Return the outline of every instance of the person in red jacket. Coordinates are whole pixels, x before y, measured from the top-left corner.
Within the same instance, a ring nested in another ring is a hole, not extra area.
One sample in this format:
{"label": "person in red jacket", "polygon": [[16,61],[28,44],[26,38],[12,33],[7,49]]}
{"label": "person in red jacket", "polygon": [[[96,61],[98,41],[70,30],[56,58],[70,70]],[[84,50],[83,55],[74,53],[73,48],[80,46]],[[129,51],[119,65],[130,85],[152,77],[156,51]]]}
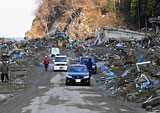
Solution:
{"label": "person in red jacket", "polygon": [[45,56],[44,63],[43,61],[45,68],[46,72],[47,71],[49,63],[49,60],[47,56]]}

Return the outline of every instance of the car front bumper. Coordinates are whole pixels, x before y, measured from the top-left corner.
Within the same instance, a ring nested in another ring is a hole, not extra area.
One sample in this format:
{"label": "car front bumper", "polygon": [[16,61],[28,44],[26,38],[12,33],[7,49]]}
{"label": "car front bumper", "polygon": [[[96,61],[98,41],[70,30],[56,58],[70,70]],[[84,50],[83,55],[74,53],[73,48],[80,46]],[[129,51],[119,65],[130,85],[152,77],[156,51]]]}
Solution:
{"label": "car front bumper", "polygon": [[86,83],[90,82],[90,78],[82,79],[78,79],[70,78],[66,78],[69,83],[80,84],[88,84]]}
{"label": "car front bumper", "polygon": [[66,66],[54,66],[54,70],[55,70],[59,71],[57,70],[63,70],[67,71],[68,67]]}

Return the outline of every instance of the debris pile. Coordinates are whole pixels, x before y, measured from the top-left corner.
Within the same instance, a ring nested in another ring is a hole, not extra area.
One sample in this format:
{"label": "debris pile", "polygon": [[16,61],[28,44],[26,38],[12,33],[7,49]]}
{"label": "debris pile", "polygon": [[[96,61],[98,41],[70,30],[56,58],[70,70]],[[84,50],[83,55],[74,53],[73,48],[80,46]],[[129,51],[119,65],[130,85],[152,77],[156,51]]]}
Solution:
{"label": "debris pile", "polygon": [[137,103],[141,103],[143,108],[149,109],[158,105],[160,105],[160,98],[159,100],[160,92],[160,49],[159,40],[157,39],[153,39],[152,42],[149,38],[139,42],[126,42],[122,43],[115,42],[111,43],[104,47],[97,47],[103,49],[103,51],[96,51],[96,56],[98,60],[105,61],[107,62],[102,66],[100,68],[104,75],[99,78],[100,79],[95,81],[98,83],[103,83],[106,90],[110,91],[112,95],[116,96],[120,96],[124,97],[124,100],[131,102]]}
{"label": "debris pile", "polygon": [[[49,41],[45,39],[35,39],[31,40],[15,41],[10,42],[2,41],[0,45],[0,66],[2,63],[2,61],[7,61],[8,64],[10,69],[9,76],[10,80],[8,81],[5,80],[3,84],[0,79],[0,101],[1,102],[5,101],[8,96],[4,98],[3,95],[9,95],[14,94],[14,92],[18,89],[23,89],[26,87],[27,87],[25,79],[31,77],[31,71],[33,71],[32,69],[37,67],[42,66],[44,57],[45,55],[49,55],[46,53],[50,53],[49,46],[55,41]],[[49,42],[51,43],[48,43]]]}

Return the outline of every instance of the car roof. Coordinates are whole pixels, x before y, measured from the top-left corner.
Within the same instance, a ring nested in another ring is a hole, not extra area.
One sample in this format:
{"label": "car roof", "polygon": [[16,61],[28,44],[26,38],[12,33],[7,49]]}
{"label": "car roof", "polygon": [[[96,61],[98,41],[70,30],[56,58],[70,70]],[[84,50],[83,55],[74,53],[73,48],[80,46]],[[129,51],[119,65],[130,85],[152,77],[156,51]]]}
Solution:
{"label": "car roof", "polygon": [[85,56],[87,57],[79,57],[82,58],[95,58],[93,57]]}
{"label": "car roof", "polygon": [[72,65],[69,66],[85,66],[87,65],[79,64],[74,64]]}
{"label": "car roof", "polygon": [[54,56],[57,57],[68,57],[65,55],[60,55],[58,56]]}
{"label": "car roof", "polygon": [[58,48],[51,48],[54,49],[60,49]]}

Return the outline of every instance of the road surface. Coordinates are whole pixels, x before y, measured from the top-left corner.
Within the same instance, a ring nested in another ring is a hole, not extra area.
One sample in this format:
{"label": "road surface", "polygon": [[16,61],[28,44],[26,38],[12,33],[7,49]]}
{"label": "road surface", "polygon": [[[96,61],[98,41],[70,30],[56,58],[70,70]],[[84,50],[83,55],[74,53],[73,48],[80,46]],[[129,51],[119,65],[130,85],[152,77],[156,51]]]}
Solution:
{"label": "road surface", "polygon": [[[132,113],[139,112],[135,110],[137,109],[131,109],[133,108],[126,105],[123,104],[125,103],[117,103],[116,99],[111,97],[105,96],[103,91],[98,87],[97,87],[95,82],[94,77],[92,77],[91,84],[91,86],[76,85],[70,86],[66,86],[65,83],[65,72],[53,72],[55,73],[51,74],[52,77],[46,85],[39,86],[38,88],[38,92],[39,92],[37,96],[31,100],[30,99],[30,104],[22,108],[22,113],[124,113],[124,112],[128,113]],[[92,75],[95,76],[97,75]]]}

